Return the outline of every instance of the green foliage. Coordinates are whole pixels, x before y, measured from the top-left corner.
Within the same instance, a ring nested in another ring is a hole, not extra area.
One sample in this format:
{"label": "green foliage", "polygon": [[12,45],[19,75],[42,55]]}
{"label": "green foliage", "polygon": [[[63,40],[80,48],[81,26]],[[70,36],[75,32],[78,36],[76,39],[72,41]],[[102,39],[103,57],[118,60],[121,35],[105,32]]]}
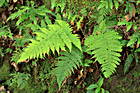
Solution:
{"label": "green foliage", "polygon": [[[4,83],[7,85],[9,85],[9,88],[12,89],[14,88],[13,92],[16,93],[21,93],[19,92],[26,93],[33,93],[30,83],[31,75],[27,73],[23,73],[18,72],[10,74],[10,79],[9,79]],[[36,93],[35,91],[34,93]]]}
{"label": "green foliage", "polygon": [[1,0],[0,2],[0,4],[1,2],[0,7],[5,3],[5,0]]}
{"label": "green foliage", "polygon": [[96,61],[93,62],[93,61],[89,59],[85,59],[82,65],[82,66],[87,67],[89,67],[91,63],[96,63],[94,62]]}
{"label": "green foliage", "polygon": [[5,5],[10,1],[8,0],[0,0],[0,7],[4,6]]}
{"label": "green foliage", "polygon": [[57,77],[57,81],[60,89],[62,83],[65,79],[66,77],[70,76],[73,71],[74,73],[74,69],[78,69],[76,68],[79,67],[82,63],[81,58],[82,60],[82,54],[80,50],[76,48],[72,48],[72,51],[70,52],[67,51],[59,53],[62,55],[59,57],[58,58],[58,63],[56,65],[57,67],[52,71],[52,75],[53,74]]}
{"label": "green foliage", "polygon": [[128,42],[127,46],[131,46],[135,44],[135,43],[140,44],[140,33],[139,32],[135,32],[130,38],[129,42]]}
{"label": "green foliage", "polygon": [[140,77],[140,72],[139,71],[135,71],[133,74],[134,77]]}
{"label": "green foliage", "polygon": [[103,88],[102,87],[104,79],[105,78],[100,77],[97,83],[93,84],[91,84],[91,85],[87,87],[87,93],[109,93],[109,91],[108,91]]}
{"label": "green foliage", "polygon": [[103,8],[109,9],[113,9],[113,7],[114,5],[117,10],[119,6],[119,4],[118,0],[101,0],[100,2],[100,6],[98,7],[102,8],[105,7]]}
{"label": "green foliage", "polygon": [[126,25],[126,29],[127,27],[126,31],[129,31],[133,25],[135,23],[131,22],[127,22],[125,19],[124,21],[118,22],[118,26],[122,25]]}
{"label": "green foliage", "polygon": [[94,16],[96,21],[98,22],[96,23],[99,23],[103,21],[105,19],[106,15],[110,14],[111,10],[108,4],[109,4],[108,0],[102,0],[98,3],[97,4],[96,9],[97,7],[96,12],[99,12],[95,14],[97,15],[95,16]]}
{"label": "green foliage", "polygon": [[72,47],[72,43],[74,45],[81,50],[81,46],[80,41],[77,37],[77,36],[72,34],[72,30],[66,22],[59,20],[58,21],[57,19],[56,24],[50,25],[48,25],[48,29],[44,28],[40,28],[41,31],[36,32],[37,36],[35,40],[31,40],[32,42],[28,47],[24,49],[24,50],[21,54],[21,56],[19,60],[17,61],[19,62],[23,61],[27,59],[38,58],[42,58],[45,53],[49,54],[50,50],[51,50],[54,54],[56,50],[58,54],[60,49],[65,50],[65,45],[71,52]]}
{"label": "green foliage", "polygon": [[134,60],[133,54],[129,54],[125,62],[124,69],[124,73],[128,72],[130,66],[133,61],[133,58]]}
{"label": "green foliage", "polygon": [[11,35],[13,35],[10,30],[7,26],[4,26],[0,28],[0,37],[8,37],[12,39],[13,39],[13,36]]}
{"label": "green foliage", "polygon": [[104,75],[106,78],[110,77],[115,70],[115,69],[117,66],[117,64],[118,66],[120,61],[119,57],[122,56],[118,53],[122,51],[122,46],[119,40],[120,38],[121,40],[121,36],[119,36],[117,32],[113,31],[109,31],[107,32],[101,33],[97,35],[96,34],[94,35],[89,36],[86,40],[85,43],[86,46],[87,44],[88,48],[88,49],[86,50],[91,51],[93,52],[91,53],[95,55],[92,57],[96,58],[96,60],[102,65],[101,68],[102,66],[102,71]]}
{"label": "green foliage", "polygon": [[[15,93],[41,93],[45,92],[50,93],[63,93],[68,92],[73,93],[73,90],[76,93],[81,93],[76,90],[80,87],[85,93],[85,85],[89,85],[93,81],[97,81],[97,80],[101,74],[100,69],[105,77],[105,78],[109,78],[116,70],[116,69],[121,61],[124,68],[124,73],[129,72],[131,65],[138,65],[140,48],[139,49],[140,41],[139,39],[140,35],[139,29],[140,20],[140,1],[138,0],[71,0],[0,0],[0,21],[2,21],[0,24],[0,67],[0,85],[7,85],[9,90]],[[87,89],[87,93],[109,93],[102,87],[104,78],[100,78],[97,83],[91,84]]]}
{"label": "green foliage", "polygon": [[8,70],[10,70],[10,66],[8,62],[9,61],[4,61],[1,67],[0,68],[0,79],[4,80],[5,78],[6,80],[7,76],[9,76],[10,71]]}
{"label": "green foliage", "polygon": [[7,82],[7,84],[11,87],[22,89],[26,87],[28,84],[28,80],[30,79],[30,75],[26,73],[27,74],[21,73],[17,72],[19,73],[14,73],[10,75],[11,77]]}
{"label": "green foliage", "polygon": [[21,50],[19,51],[14,51],[12,58],[11,56],[11,61],[13,62],[17,62],[20,57]]}
{"label": "green foliage", "polygon": [[[127,56],[124,66],[124,73],[126,74],[128,72],[131,65],[135,60],[136,64],[138,64],[139,60],[138,54],[139,50],[139,48],[137,46],[139,46],[140,42],[140,33],[139,32],[135,32],[131,35],[133,36],[130,36],[130,40],[128,41],[127,46],[132,48],[134,49],[130,51],[132,52]],[[136,49],[135,50],[135,46],[136,44]]]}
{"label": "green foliage", "polygon": [[3,57],[4,56],[3,49],[4,48],[0,47],[0,56]]}
{"label": "green foliage", "polygon": [[[32,23],[34,23],[36,25],[42,24],[47,25],[45,24],[51,24],[51,20],[49,19],[50,15],[49,17],[50,14],[54,16],[55,16],[54,13],[49,10],[44,6],[39,6],[41,7],[36,8],[34,4],[30,5],[32,6],[23,6],[16,12],[10,15],[8,19],[7,20],[7,21],[11,19],[12,20],[18,18],[18,22],[17,20],[16,25],[21,29],[25,29],[25,27],[31,27]],[[40,25],[42,26],[44,26],[42,25]]]}
{"label": "green foliage", "polygon": [[17,12],[11,14],[7,20],[7,21],[12,20],[18,19],[16,23],[16,27],[17,26],[19,30],[19,35],[18,33],[19,37],[18,38],[14,38],[15,42],[16,41],[13,45],[17,47],[24,47],[25,43],[29,43],[30,39],[34,38],[33,37],[33,35],[31,35],[30,31],[33,30],[31,31],[35,31],[40,27],[38,26],[45,27],[49,24],[52,24],[52,20],[51,22],[50,17],[55,16],[55,15],[52,11],[48,9],[44,6],[39,6],[39,7],[34,4],[35,3],[31,1],[28,6],[21,6],[18,10]]}
{"label": "green foliage", "polygon": [[66,5],[66,1],[68,0],[51,0],[51,7],[53,10],[55,6],[56,8],[60,7],[61,11],[61,12],[65,9]]}

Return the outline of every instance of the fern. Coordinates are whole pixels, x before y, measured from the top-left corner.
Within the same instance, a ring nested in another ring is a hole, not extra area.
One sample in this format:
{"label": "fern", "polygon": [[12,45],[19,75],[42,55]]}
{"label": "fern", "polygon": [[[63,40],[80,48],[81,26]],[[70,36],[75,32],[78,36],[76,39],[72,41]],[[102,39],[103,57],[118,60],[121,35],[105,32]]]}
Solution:
{"label": "fern", "polygon": [[8,37],[12,39],[13,39],[13,35],[12,37],[13,34],[11,32],[9,27],[5,26],[1,27],[0,28],[0,38],[3,37]]}
{"label": "fern", "polygon": [[[23,6],[16,12],[11,14],[7,20],[7,21],[16,19],[17,17],[18,19],[17,23],[16,21],[16,26],[20,27],[21,29],[21,26],[25,26],[25,28],[27,24],[28,25],[34,23],[36,25],[42,24],[42,22],[45,24],[51,24],[51,20],[49,19],[50,15],[51,15],[55,16],[56,15],[44,6],[41,6],[37,8],[36,9],[34,5],[32,6]],[[40,20],[38,20],[39,18]],[[41,22],[39,21],[41,20]]]}
{"label": "fern", "polygon": [[47,52],[48,55],[51,50],[54,54],[56,50],[58,54],[60,49],[65,50],[65,45],[71,52],[72,47],[72,43],[74,45],[81,50],[81,46],[80,41],[73,33],[72,35],[72,30],[66,22],[59,20],[58,21],[57,19],[56,24],[48,25],[48,29],[44,28],[40,28],[41,31],[40,32],[38,31],[36,32],[37,36],[35,40],[31,40],[32,44],[31,42],[28,47],[24,49],[23,53],[21,53],[21,56],[19,60],[17,61],[19,62],[27,59],[38,58],[43,58],[43,54],[44,56]]}
{"label": "fern", "polygon": [[52,72],[57,78],[57,80],[59,87],[60,88],[63,81],[67,76],[71,75],[72,71],[73,73],[75,68],[76,70],[78,65],[79,66],[80,66],[82,62],[81,63],[82,55],[81,51],[78,50],[80,49],[74,48],[73,48],[71,52],[67,52],[67,51],[59,53],[63,56],[58,57],[58,61],[59,60],[57,64],[55,65],[57,66]]}
{"label": "fern", "polygon": [[122,50],[121,48],[122,46],[119,40],[121,37],[117,34],[119,33],[112,31],[107,32],[101,33],[97,35],[92,35],[88,37],[85,41],[85,46],[86,44],[89,48],[88,47],[88,51],[92,51],[92,54],[94,54],[93,58],[94,56],[98,62],[102,65],[101,68],[102,66],[102,71],[105,77],[107,78],[114,72],[116,67],[118,67],[115,65],[119,65],[120,59],[118,57],[122,56],[117,52],[121,52]]}
{"label": "fern", "polygon": [[128,42],[127,46],[131,46],[135,44],[137,41],[137,44],[140,44],[140,33],[139,32],[135,32],[130,38],[129,42]]}

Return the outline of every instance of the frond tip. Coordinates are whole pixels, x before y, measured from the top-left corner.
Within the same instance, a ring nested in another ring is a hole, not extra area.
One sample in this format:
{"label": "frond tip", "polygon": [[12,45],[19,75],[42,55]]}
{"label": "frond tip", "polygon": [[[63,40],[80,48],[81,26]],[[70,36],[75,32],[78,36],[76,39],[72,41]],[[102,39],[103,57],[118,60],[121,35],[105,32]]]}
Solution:
{"label": "frond tip", "polygon": [[118,33],[114,31],[107,31],[109,32],[105,32],[97,35],[93,35],[88,37],[85,42],[85,45],[89,47],[88,50],[88,51],[92,51],[92,54],[94,54],[93,58],[94,56],[98,62],[102,65],[101,68],[102,66],[102,71],[105,77],[107,78],[114,72],[116,67],[117,67],[117,64],[118,66],[120,61],[119,57],[122,56],[118,53],[122,51],[122,46],[119,40],[120,39],[122,38],[118,35]]}
{"label": "frond tip", "polygon": [[44,28],[40,28],[41,31],[37,31],[36,34],[37,35],[35,40],[31,40],[32,44],[31,42],[27,48],[24,48],[23,53],[22,51],[21,56],[19,60],[17,61],[20,62],[27,59],[38,58],[43,58],[43,54],[44,56],[47,52],[48,55],[51,50],[54,54],[55,52],[55,51],[59,54],[60,49],[65,50],[66,46],[71,52],[72,46],[73,45],[80,49],[81,51],[81,46],[80,41],[76,35],[72,34],[72,30],[69,25],[65,22],[60,20],[57,20],[55,24],[48,25],[48,29]]}

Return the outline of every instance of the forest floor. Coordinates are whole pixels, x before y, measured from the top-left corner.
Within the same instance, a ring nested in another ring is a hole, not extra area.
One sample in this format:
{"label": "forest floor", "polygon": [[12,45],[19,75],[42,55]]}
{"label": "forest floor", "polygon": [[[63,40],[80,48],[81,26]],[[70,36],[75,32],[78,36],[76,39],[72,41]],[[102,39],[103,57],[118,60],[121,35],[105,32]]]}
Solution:
{"label": "forest floor", "polygon": [[[117,70],[116,74],[112,75],[113,76],[108,79],[106,79],[103,85],[103,88],[107,90],[111,93],[140,93],[140,64],[135,65],[137,66],[133,66],[130,68],[128,73],[124,74],[123,67],[123,65],[120,65]],[[71,91],[66,93],[86,93],[86,91],[84,89],[80,88],[79,89],[76,85],[74,88],[74,85],[70,85],[72,86],[72,89],[70,90]],[[92,83],[94,82],[93,78],[94,80],[94,75],[92,75],[96,73],[93,73],[91,76],[91,72],[90,75],[89,74],[87,78],[89,79],[84,80],[88,83]],[[66,87],[62,89],[59,93],[65,93],[66,89],[67,91]]]}
{"label": "forest floor", "polygon": [[118,74],[113,76],[107,80],[106,79],[106,83],[104,85],[105,88],[111,92],[109,93],[140,93],[140,64],[139,64],[136,66],[129,72],[125,75],[123,73],[123,69],[121,69],[121,67],[117,70],[120,70],[117,72],[119,72]]}

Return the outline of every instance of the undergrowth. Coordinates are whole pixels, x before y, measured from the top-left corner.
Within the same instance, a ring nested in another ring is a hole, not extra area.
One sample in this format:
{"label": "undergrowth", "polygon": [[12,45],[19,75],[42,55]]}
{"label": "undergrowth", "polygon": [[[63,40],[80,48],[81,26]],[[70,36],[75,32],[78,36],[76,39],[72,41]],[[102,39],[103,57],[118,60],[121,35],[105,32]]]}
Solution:
{"label": "undergrowth", "polygon": [[[129,0],[46,0],[40,1],[34,0],[30,1],[26,0],[0,0],[0,11],[1,17],[0,22],[0,58],[1,56],[0,64],[0,92],[5,91],[11,91],[14,93],[64,93],[68,92],[79,93],[78,89],[84,93],[86,92],[89,93],[109,93],[111,90],[106,90],[104,84],[104,80],[108,79],[117,74],[117,69],[121,64],[123,67],[123,75],[129,73],[130,69],[139,63],[139,56],[140,48],[139,50],[140,38],[140,1],[136,0],[133,1]],[[88,78],[91,82],[87,82]]]}

